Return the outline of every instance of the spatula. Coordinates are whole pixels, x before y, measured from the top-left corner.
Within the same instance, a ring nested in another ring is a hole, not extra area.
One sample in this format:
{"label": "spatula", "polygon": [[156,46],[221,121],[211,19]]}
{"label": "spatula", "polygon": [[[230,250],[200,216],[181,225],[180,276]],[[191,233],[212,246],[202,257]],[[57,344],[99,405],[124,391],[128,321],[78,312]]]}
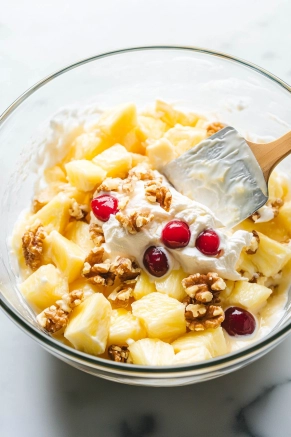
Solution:
{"label": "spatula", "polygon": [[232,127],[227,127],[214,134],[166,165],[161,170],[176,189],[183,194],[209,207],[225,227],[232,227],[251,215],[268,201],[268,181],[273,168],[285,157],[291,152],[291,131],[275,141],[263,144],[257,144],[246,140]]}

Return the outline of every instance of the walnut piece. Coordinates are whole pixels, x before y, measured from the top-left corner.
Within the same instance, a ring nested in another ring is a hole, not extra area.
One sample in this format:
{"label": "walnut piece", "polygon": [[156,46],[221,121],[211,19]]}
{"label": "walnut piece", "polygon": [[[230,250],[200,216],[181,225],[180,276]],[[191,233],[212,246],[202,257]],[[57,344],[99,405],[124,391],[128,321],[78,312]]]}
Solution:
{"label": "walnut piece", "polygon": [[70,216],[76,219],[77,220],[83,220],[86,216],[89,210],[88,206],[86,205],[81,205],[74,199],[72,199],[72,202],[71,207],[69,210]]}
{"label": "walnut piece", "polygon": [[252,232],[253,236],[251,240],[250,244],[245,250],[247,254],[252,255],[256,253],[259,247],[260,239],[259,235],[258,234],[254,229]]}
{"label": "walnut piece", "polygon": [[219,293],[226,288],[226,285],[222,278],[220,278],[216,273],[210,272],[206,275],[197,273],[189,276],[182,280],[182,284],[188,296],[183,301],[185,308],[185,314],[186,324],[189,329],[195,331],[201,331],[210,328],[216,328],[221,325],[224,319],[224,310],[218,305],[220,301],[219,297]]}
{"label": "walnut piece", "polygon": [[127,346],[110,345],[108,349],[108,354],[112,361],[126,363],[129,357],[129,351]]}
{"label": "walnut piece", "polygon": [[43,242],[47,235],[43,227],[39,222],[27,230],[24,234],[22,238],[22,246],[24,257],[26,263],[32,270],[36,270],[41,264],[41,261],[43,249]]}
{"label": "walnut piece", "polygon": [[122,183],[122,179],[120,178],[115,178],[109,177],[105,179],[97,189],[97,190],[93,197],[97,197],[95,196],[102,191],[107,191],[105,192],[114,191],[118,191],[121,183]]}
{"label": "walnut piece", "polygon": [[68,317],[71,311],[83,301],[84,297],[82,290],[75,290],[70,293],[67,293],[63,295],[61,300],[57,301],[55,304],[44,310],[37,316],[37,320],[40,325],[50,333],[54,333],[58,331],[67,326],[68,322]]}
{"label": "walnut piece", "polygon": [[161,185],[158,181],[154,180],[150,181],[145,184],[145,195],[147,200],[152,203],[158,202],[163,209],[167,211],[169,211],[171,204],[172,199],[172,195],[170,191],[167,187]]}
{"label": "walnut piece", "polygon": [[213,135],[218,132],[225,127],[226,127],[223,123],[219,122],[214,122],[207,126],[207,137],[209,137]]}
{"label": "walnut piece", "polygon": [[137,165],[136,167],[132,168],[129,172],[129,177],[137,180],[141,180],[145,181],[148,180],[152,180],[156,179],[155,173],[147,166],[145,165]]}
{"label": "walnut piece", "polygon": [[82,272],[82,276],[86,278],[89,282],[93,284],[104,285],[113,285],[115,278],[115,274],[112,272],[110,272],[110,260],[103,260],[104,252],[104,247],[94,247],[91,251],[85,260],[84,265]]}
{"label": "walnut piece", "polygon": [[134,279],[132,280],[124,281],[123,283],[114,289],[112,293],[108,296],[108,300],[110,300],[120,307],[126,307],[128,304],[131,297],[133,297],[133,291],[136,284],[136,280]]}
{"label": "walnut piece", "polygon": [[132,211],[128,216],[120,212],[117,213],[115,217],[123,227],[123,228],[127,230],[127,232],[131,234],[135,234],[140,231],[142,227],[146,225],[154,219],[154,215],[150,213],[145,213],[136,211]]}
{"label": "walnut piece", "polygon": [[105,241],[103,230],[101,226],[97,224],[92,222],[91,224],[90,222],[89,231],[91,240],[92,240],[97,247],[100,247]]}
{"label": "walnut piece", "polygon": [[117,257],[110,267],[110,271],[114,273],[121,281],[125,281],[135,279],[140,275],[141,271],[141,270],[137,265],[135,262],[128,258],[121,257]]}
{"label": "walnut piece", "polygon": [[[193,304],[191,303],[187,304],[184,300],[185,308],[185,313],[186,325],[190,331],[202,331],[206,329],[214,329],[219,327],[224,320],[224,312],[221,306],[213,305],[209,305]],[[191,302],[191,298],[188,296],[187,300]]]}

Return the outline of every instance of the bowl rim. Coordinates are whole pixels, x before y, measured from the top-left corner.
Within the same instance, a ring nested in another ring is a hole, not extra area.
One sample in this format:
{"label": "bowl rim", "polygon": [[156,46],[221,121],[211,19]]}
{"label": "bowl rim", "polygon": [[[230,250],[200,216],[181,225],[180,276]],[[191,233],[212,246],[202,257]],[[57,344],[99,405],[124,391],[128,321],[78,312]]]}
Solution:
{"label": "bowl rim", "polygon": [[[0,289],[0,306],[7,315],[25,332],[56,355],[68,359],[72,358],[76,362],[83,363],[89,365],[95,369],[105,370],[112,373],[119,373],[123,375],[136,376],[147,378],[154,376],[167,378],[171,374],[178,376],[192,374],[201,370],[203,373],[222,370],[226,365],[239,364],[256,355],[258,351],[262,352],[266,351],[279,340],[283,339],[287,335],[291,329],[291,321],[275,331],[270,333],[265,337],[252,345],[234,352],[206,361],[193,364],[158,366],[129,365],[125,363],[118,363],[102,358],[96,357],[69,347],[38,329],[27,321],[23,316],[17,313],[3,295]],[[144,46],[127,48],[106,52],[83,59],[62,68],[47,76],[32,86],[19,96],[0,116],[0,128],[8,117],[31,95],[40,88],[52,80],[69,71],[90,62],[107,57],[127,53],[138,51],[165,50],[182,50],[200,53],[229,60],[233,62],[247,67],[266,77],[291,93],[291,86],[273,74],[255,64],[240,58],[220,52],[192,46],[160,45],[152,46]]]}

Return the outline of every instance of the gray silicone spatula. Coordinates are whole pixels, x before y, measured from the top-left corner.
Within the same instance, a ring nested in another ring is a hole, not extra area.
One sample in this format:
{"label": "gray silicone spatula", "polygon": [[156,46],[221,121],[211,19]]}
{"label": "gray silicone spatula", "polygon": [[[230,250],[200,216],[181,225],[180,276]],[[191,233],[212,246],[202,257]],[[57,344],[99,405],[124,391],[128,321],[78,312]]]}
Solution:
{"label": "gray silicone spatula", "polygon": [[272,142],[264,144],[257,144],[247,141],[232,127],[226,127],[197,145],[163,167],[161,171],[178,191],[192,199],[209,207],[226,227],[232,227],[248,217],[265,204],[268,199],[268,180],[272,170],[281,160],[291,152],[291,132]]}

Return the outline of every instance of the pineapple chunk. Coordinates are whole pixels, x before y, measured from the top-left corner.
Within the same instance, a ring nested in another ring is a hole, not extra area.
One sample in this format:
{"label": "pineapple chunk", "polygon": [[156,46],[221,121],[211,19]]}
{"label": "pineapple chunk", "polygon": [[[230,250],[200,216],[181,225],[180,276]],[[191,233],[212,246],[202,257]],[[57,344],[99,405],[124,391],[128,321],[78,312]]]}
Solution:
{"label": "pineapple chunk", "polygon": [[220,327],[215,329],[209,329],[202,332],[190,332],[179,338],[172,343],[175,353],[178,353],[185,350],[191,350],[197,348],[207,348],[212,357],[215,357],[227,353],[227,347],[225,338],[223,333],[223,329]]}
{"label": "pineapple chunk", "polygon": [[109,301],[101,293],[97,293],[89,297],[73,310],[70,316],[69,322],[64,334],[64,336],[76,349],[92,355],[98,355],[104,353],[106,346],[109,332],[110,320],[112,310]]}
{"label": "pineapple chunk", "polygon": [[74,149],[74,159],[80,160],[81,159],[91,160],[93,158],[98,154],[102,152],[112,145],[112,141],[106,138],[106,136],[100,132],[96,131],[98,132],[94,132],[84,133],[77,137],[72,146]]}
{"label": "pineapple chunk", "polygon": [[50,235],[45,239],[44,244],[44,252],[46,256],[51,258],[53,262],[68,279],[69,283],[74,281],[80,276],[82,269],[84,265],[84,261],[86,256],[85,252],[77,245],[71,241],[66,238],[56,231],[52,231]]}
{"label": "pineapple chunk", "polygon": [[276,275],[287,263],[291,258],[291,251],[290,247],[289,247],[269,238],[263,234],[259,233],[260,241],[259,247],[256,253],[252,255],[250,255],[252,263],[257,267],[257,271],[268,277]]}
{"label": "pineapple chunk", "polygon": [[62,295],[68,292],[68,285],[67,281],[55,266],[49,264],[42,266],[28,277],[19,287],[21,292],[26,300],[37,309],[41,311],[54,304],[57,300],[61,299]]}
{"label": "pineapple chunk", "polygon": [[68,179],[71,185],[82,191],[89,191],[93,190],[96,185],[101,183],[105,179],[106,175],[106,171],[100,167],[94,164],[90,161],[84,160],[76,160],[65,164]]}
{"label": "pineapple chunk", "polygon": [[118,177],[122,178],[126,177],[128,172],[132,166],[132,158],[131,153],[129,153],[125,147],[118,144],[118,145],[113,146],[108,149],[95,157],[92,161],[93,163],[107,171],[107,177]]}
{"label": "pineapple chunk", "polygon": [[167,163],[174,159],[178,156],[173,145],[172,145],[170,141],[164,138],[160,138],[162,139],[156,141],[148,146],[147,145],[146,151],[146,155],[149,159],[153,167],[159,170],[161,168]]}
{"label": "pineapple chunk", "polygon": [[175,299],[161,293],[155,292],[156,293],[151,293],[132,303],[132,314],[139,318],[144,322],[149,338],[157,338],[169,341],[185,333],[186,331],[186,325],[184,313],[185,312],[184,305]]}
{"label": "pineapple chunk", "polygon": [[131,153],[136,153],[143,154],[145,153],[144,136],[141,132],[137,126],[136,128],[126,134],[124,138],[120,141],[125,148]]}
{"label": "pineapple chunk", "polygon": [[235,229],[242,229],[251,232],[255,230],[266,235],[270,238],[279,242],[286,242],[290,239],[291,235],[291,220],[289,229],[284,217],[280,214],[284,214],[284,206],[287,212],[286,217],[288,221],[289,217],[289,213],[291,213],[291,204],[288,211],[288,202],[281,207],[279,211],[279,215],[270,221],[266,222],[258,223],[254,223],[252,220],[248,219],[239,224]]}
{"label": "pineapple chunk", "polygon": [[193,363],[210,359],[212,356],[209,351],[207,347],[205,345],[201,345],[201,346],[190,349],[182,350],[175,355],[173,360],[172,363],[173,365]]}
{"label": "pineapple chunk", "polygon": [[61,233],[63,232],[69,220],[70,216],[69,210],[71,206],[71,199],[63,193],[59,193],[48,203],[35,214],[31,217],[30,221],[33,223],[38,220],[39,220],[46,230],[48,232],[55,230]]}
{"label": "pineapple chunk", "polygon": [[164,136],[164,138],[170,141],[173,145],[178,156],[179,156],[185,152],[198,144],[206,138],[206,129],[177,125],[169,130],[168,130]]}
{"label": "pineapple chunk", "polygon": [[184,126],[195,126],[199,118],[196,114],[192,113],[185,113],[176,109],[172,106],[160,100],[156,100],[156,112],[160,114],[161,120],[168,124],[168,125],[172,127],[176,125],[176,124],[180,124]]}
{"label": "pineapple chunk", "polygon": [[97,125],[103,133],[113,141],[113,144],[121,142],[124,137],[137,126],[137,116],[136,107],[133,103],[130,103],[117,106],[115,108],[105,112],[98,121]]}
{"label": "pineapple chunk", "polygon": [[133,296],[135,300],[138,300],[147,295],[151,293],[156,291],[156,288],[154,283],[150,281],[149,277],[146,273],[146,272],[142,270],[141,274],[139,276],[133,292]]}
{"label": "pineapple chunk", "polygon": [[285,233],[290,239],[291,229],[291,201],[287,201],[289,202],[285,202],[283,206],[280,208],[278,217],[281,221],[283,225],[286,229]]}
{"label": "pineapple chunk", "polygon": [[142,164],[144,163],[150,165],[150,162],[148,157],[142,154],[136,153],[131,153],[132,159],[132,167],[134,167],[138,165],[138,164]]}
{"label": "pineapple chunk", "polygon": [[161,138],[167,130],[168,128],[167,124],[165,123],[161,120],[160,119],[148,116],[147,116],[142,115],[138,116],[138,121],[139,129],[144,142],[147,139],[151,139],[156,140]]}
{"label": "pineapple chunk", "polygon": [[94,244],[90,237],[89,228],[89,224],[82,221],[74,221],[70,223],[69,224],[65,231],[65,237],[69,240],[76,244],[87,253],[91,251],[94,247]]}
{"label": "pineapple chunk", "polygon": [[245,281],[237,281],[232,292],[226,301],[231,305],[235,305],[242,306],[254,313],[258,311],[266,304],[267,300],[273,291],[265,286],[254,283],[250,283]]}
{"label": "pineapple chunk", "polygon": [[156,288],[158,292],[167,294],[169,296],[178,300],[178,301],[182,301],[187,295],[182,285],[182,280],[188,276],[182,269],[178,270],[174,270],[164,279],[160,279],[155,281]]}
{"label": "pineapple chunk", "polygon": [[112,311],[109,333],[108,344],[111,345],[111,344],[124,345],[129,339],[138,340],[146,336],[146,331],[139,319],[132,315],[132,313],[123,308],[119,308]]}
{"label": "pineapple chunk", "polygon": [[86,279],[82,278],[79,278],[73,282],[69,284],[69,292],[71,292],[76,290],[80,290],[84,293],[84,298],[86,298],[97,292],[101,292],[102,286],[100,286],[93,284],[89,283]]}
{"label": "pineapple chunk", "polygon": [[269,196],[270,199],[274,199],[279,198],[283,200],[287,197],[289,197],[290,189],[290,178],[282,172],[278,173],[275,171],[273,171],[268,182],[268,186]]}
{"label": "pineapple chunk", "polygon": [[134,364],[145,365],[171,365],[174,358],[174,352],[173,347],[169,344],[164,342],[157,339],[152,339],[146,338],[137,341],[129,345],[130,356]]}

